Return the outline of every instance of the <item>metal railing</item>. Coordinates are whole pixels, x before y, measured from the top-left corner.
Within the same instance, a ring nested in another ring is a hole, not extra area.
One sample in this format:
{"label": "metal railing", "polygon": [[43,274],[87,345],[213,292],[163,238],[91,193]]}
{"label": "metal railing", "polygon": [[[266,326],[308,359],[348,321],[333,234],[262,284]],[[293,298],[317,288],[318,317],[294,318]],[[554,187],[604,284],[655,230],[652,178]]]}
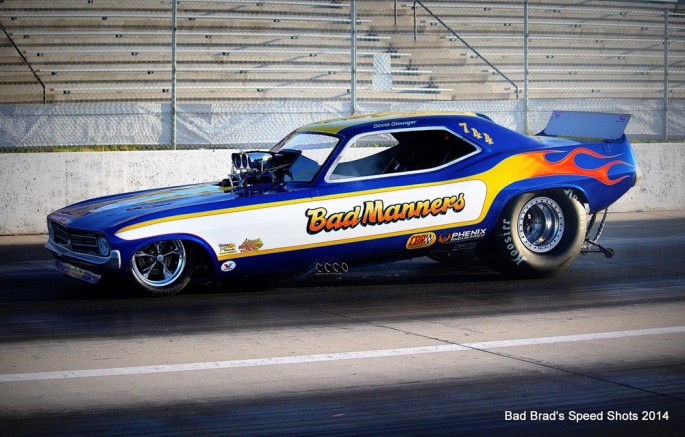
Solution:
{"label": "metal railing", "polygon": [[438,22],[450,33],[462,43],[466,47],[494,71],[498,75],[514,87],[515,96],[518,101],[519,96],[519,89],[518,85],[481,54],[481,53],[465,41],[462,37],[443,21],[440,17],[435,14],[419,0],[414,0],[413,5],[413,19],[414,41],[417,41],[417,5],[421,6],[428,14]]}
{"label": "metal railing", "polygon": [[24,63],[29,69],[35,78],[42,88],[42,103],[45,104],[46,102],[46,88],[45,84],[38,75],[35,70],[31,64],[27,59],[24,53],[18,47],[14,40],[6,30],[4,26],[0,22],[0,28],[8,40],[19,56],[20,56]]}
{"label": "metal railing", "polygon": [[[253,143],[268,144],[304,122],[359,113],[387,110],[464,110],[490,113],[497,121],[521,131],[533,132],[552,109],[637,112],[631,124],[639,136],[664,139],[685,137],[685,15],[673,12],[673,5],[571,0],[548,7],[523,0],[499,1],[490,8],[478,1],[379,0],[375,2],[340,1],[228,0],[193,1],[155,0],[122,0],[109,10],[81,4],[62,11],[53,3],[32,0],[30,8],[20,0],[0,1],[0,34],[5,55],[0,61],[0,103],[0,137],[0,149],[40,147],[49,145],[132,144],[148,148],[223,147]],[[98,128],[107,134],[77,138],[74,133]],[[200,19],[200,9],[206,7],[208,20]],[[605,12],[603,21],[596,18],[597,11]],[[121,16],[141,18],[132,23]],[[252,116],[250,123],[234,122]]]}

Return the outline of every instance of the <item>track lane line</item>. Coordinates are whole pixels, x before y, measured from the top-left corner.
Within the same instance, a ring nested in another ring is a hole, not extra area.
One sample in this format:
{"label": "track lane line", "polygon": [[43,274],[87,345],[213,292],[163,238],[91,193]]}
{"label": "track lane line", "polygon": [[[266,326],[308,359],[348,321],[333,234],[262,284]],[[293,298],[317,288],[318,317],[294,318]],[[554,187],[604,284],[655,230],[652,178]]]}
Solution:
{"label": "track lane line", "polygon": [[236,360],[128,367],[42,372],[7,374],[0,374],[0,383],[100,377],[134,375],[239,368],[336,361],[440,353],[473,350],[488,350],[512,347],[567,343],[572,342],[626,338],[633,337],[685,333],[685,325],[668,327],[606,332],[561,336],[556,336],[455,344],[360,351],[306,355]]}

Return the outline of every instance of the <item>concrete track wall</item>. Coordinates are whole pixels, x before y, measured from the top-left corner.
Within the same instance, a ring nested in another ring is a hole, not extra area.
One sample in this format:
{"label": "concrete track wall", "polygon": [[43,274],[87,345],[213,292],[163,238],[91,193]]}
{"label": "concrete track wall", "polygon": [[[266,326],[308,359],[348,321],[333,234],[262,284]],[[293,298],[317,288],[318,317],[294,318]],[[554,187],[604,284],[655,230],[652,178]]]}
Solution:
{"label": "concrete track wall", "polygon": [[[221,180],[229,171],[231,150],[198,150],[188,151],[112,152],[78,153],[36,153],[2,154],[0,168],[0,235],[29,234],[46,233],[45,217],[49,212],[77,201],[99,196],[137,190],[199,182]],[[642,175],[638,184],[613,207],[612,211],[634,211],[685,210],[685,184],[682,179],[685,169],[685,144],[667,144],[646,143],[634,145]]]}

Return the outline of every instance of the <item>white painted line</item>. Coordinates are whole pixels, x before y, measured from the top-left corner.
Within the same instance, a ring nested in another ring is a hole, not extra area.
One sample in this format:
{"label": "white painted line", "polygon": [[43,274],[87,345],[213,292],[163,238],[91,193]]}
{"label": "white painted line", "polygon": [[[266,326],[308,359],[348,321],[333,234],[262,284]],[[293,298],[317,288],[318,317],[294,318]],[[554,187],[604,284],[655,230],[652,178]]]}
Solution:
{"label": "white painted line", "polygon": [[237,368],[310,363],[411,355],[429,354],[471,350],[486,350],[522,346],[529,346],[609,339],[681,333],[685,333],[685,326],[668,327],[571,335],[483,342],[390,349],[294,356],[178,364],[112,368],[9,374],[0,374],[0,383],[80,378],[132,375]]}

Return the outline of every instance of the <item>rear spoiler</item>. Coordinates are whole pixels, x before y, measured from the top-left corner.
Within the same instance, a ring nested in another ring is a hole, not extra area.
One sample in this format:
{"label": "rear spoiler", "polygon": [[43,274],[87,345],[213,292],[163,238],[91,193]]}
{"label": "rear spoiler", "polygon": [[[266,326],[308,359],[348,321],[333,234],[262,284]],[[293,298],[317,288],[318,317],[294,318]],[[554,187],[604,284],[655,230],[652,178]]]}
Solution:
{"label": "rear spoiler", "polygon": [[561,111],[555,110],[552,114],[544,130],[537,135],[546,136],[584,138],[597,138],[608,141],[614,140],[618,140],[623,137],[624,132],[631,117],[631,114],[624,114],[602,113],[575,111]]}

